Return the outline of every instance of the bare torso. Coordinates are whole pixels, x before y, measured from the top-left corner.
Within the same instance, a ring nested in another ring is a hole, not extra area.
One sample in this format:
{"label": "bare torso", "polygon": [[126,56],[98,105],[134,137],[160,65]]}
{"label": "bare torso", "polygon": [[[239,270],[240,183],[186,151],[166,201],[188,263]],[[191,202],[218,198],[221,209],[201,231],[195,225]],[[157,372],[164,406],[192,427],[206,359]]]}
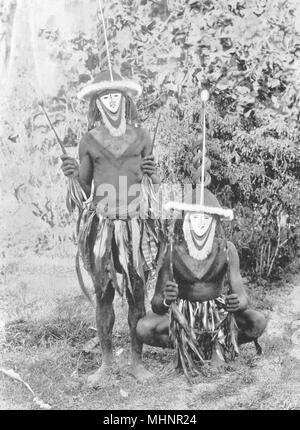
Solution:
{"label": "bare torso", "polygon": [[[224,241],[215,241],[212,252],[207,259],[200,262],[192,257],[188,254],[184,245],[175,246],[173,253],[173,259],[174,277],[179,289],[179,297],[191,301],[204,301],[213,299],[219,296],[222,292],[224,281],[227,271],[227,252]],[[163,301],[163,286],[170,280],[169,258],[168,253],[164,260],[164,264],[159,273],[156,285],[155,293],[152,302],[152,307],[153,311],[160,314],[166,311],[162,305]]]}
{"label": "bare torso", "polygon": [[214,282],[198,282],[190,283],[186,282],[185,285],[180,287],[183,284],[179,284],[179,298],[186,299],[192,302],[196,301],[200,301],[200,302],[204,301],[211,300],[221,295],[224,279],[224,275]]}
{"label": "bare torso", "polygon": [[170,347],[168,305],[164,304],[165,295],[164,288],[170,281],[178,285],[178,297],[192,301],[205,301],[213,299],[224,293],[223,287],[226,274],[228,274],[228,280],[230,287],[229,293],[226,297],[226,307],[229,312],[235,312],[236,323],[239,329],[238,343],[249,342],[258,338],[266,328],[266,321],[263,314],[248,308],[248,301],[240,273],[239,258],[235,247],[232,243],[217,239],[213,247],[212,253],[207,259],[200,261],[188,256],[186,245],[174,246],[173,257],[174,280],[170,275],[170,255],[168,251],[164,256],[162,266],[159,272],[152,303],[152,310],[139,323],[137,329],[140,339],[147,344],[155,346]]}
{"label": "bare torso", "polygon": [[[81,145],[85,147],[85,157],[88,156],[90,165],[85,167],[91,171],[90,173],[94,182],[94,203],[96,204],[104,198],[110,189],[116,191],[116,205],[128,205],[137,195],[142,178],[141,163],[142,159],[147,153],[149,145],[148,135],[139,127],[135,127],[128,125],[124,136],[118,137],[112,137],[104,126],[97,127],[86,134],[82,140]],[[131,195],[127,192],[132,189]]]}
{"label": "bare torso", "polygon": [[186,248],[184,245],[177,246],[174,251],[174,276],[179,288],[179,297],[191,301],[206,301],[217,297],[221,294],[227,269],[226,249],[219,249],[219,246],[223,246],[223,244],[215,242],[212,255],[201,264],[187,253]]}

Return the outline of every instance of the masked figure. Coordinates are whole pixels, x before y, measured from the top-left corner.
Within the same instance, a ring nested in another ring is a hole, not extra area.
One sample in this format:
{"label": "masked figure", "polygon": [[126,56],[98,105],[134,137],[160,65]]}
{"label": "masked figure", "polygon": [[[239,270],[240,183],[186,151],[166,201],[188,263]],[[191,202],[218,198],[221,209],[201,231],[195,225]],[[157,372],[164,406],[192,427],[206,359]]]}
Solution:
{"label": "masked figure", "polygon": [[172,252],[168,243],[161,253],[154,296],[152,300],[152,310],[138,323],[138,335],[143,342],[155,346],[167,347],[175,346],[179,363],[187,373],[197,373],[197,369],[207,360],[215,362],[223,362],[237,354],[239,344],[254,341],[259,351],[257,340],[267,326],[263,314],[249,308],[248,300],[240,273],[238,252],[232,243],[221,237],[220,216],[225,213],[215,196],[205,189],[204,196],[204,208],[208,209],[203,213],[192,210],[195,205],[194,195],[187,199],[190,203],[188,211],[185,207],[183,219],[176,219],[174,223],[174,244]]}
{"label": "masked figure", "polygon": [[[151,375],[144,368],[141,361],[142,343],[136,336],[136,326],[139,319],[145,315],[144,300],[144,287],[147,274],[156,258],[157,250],[157,239],[154,221],[148,217],[149,209],[146,204],[151,196],[153,183],[157,183],[156,167],[152,153],[152,143],[149,135],[138,123],[136,108],[132,98],[141,95],[141,87],[131,80],[122,79],[119,75],[113,72],[113,81],[107,71],[97,75],[92,83],[86,86],[79,94],[80,99],[89,100],[88,131],[83,137],[79,146],[80,165],[74,159],[64,155],[62,169],[66,176],[75,175],[87,196],[92,195],[92,203],[84,212],[78,238],[80,254],[86,268],[92,277],[97,301],[97,326],[102,352],[102,367],[88,379],[93,386],[104,382],[112,365],[112,332],[114,321],[113,299],[116,289],[121,295],[125,289],[129,306],[128,322],[130,327],[132,350],[132,372],[139,379],[144,379]],[[123,274],[123,284],[119,286],[117,279],[117,273]]]}

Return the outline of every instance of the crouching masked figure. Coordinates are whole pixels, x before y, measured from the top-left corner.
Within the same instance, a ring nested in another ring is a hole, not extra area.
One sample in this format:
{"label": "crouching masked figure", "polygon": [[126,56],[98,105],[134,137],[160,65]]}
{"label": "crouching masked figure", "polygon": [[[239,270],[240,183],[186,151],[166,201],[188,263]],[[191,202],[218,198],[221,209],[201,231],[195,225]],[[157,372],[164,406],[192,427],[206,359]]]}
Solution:
{"label": "crouching masked figure", "polygon": [[139,338],[146,344],[164,347],[176,347],[178,363],[187,374],[196,374],[203,363],[210,360],[216,364],[223,363],[238,353],[238,345],[254,340],[259,352],[260,348],[257,342],[266,326],[264,315],[250,308],[240,272],[239,257],[234,244],[221,237],[220,217],[232,216],[232,211],[223,209],[214,195],[205,188],[204,193],[204,213],[199,211],[199,205],[195,204],[195,193],[185,200],[189,205],[173,202],[174,218],[173,247],[168,240],[164,250],[160,255],[157,280],[151,310],[138,324],[137,330]]}
{"label": "crouching masked figure", "polygon": [[[141,95],[141,87],[134,81],[125,79],[113,72],[112,78],[108,72],[101,72],[79,94],[79,98],[89,100],[89,130],[83,137],[79,146],[80,165],[74,158],[62,155],[63,164],[62,169],[66,176],[76,176],[87,196],[92,195],[92,204],[88,206],[81,216],[78,239],[79,245],[79,253],[93,281],[97,302],[96,318],[102,353],[102,366],[95,374],[90,376],[89,381],[91,385],[104,384],[113,363],[112,346],[112,331],[115,319],[113,305],[115,289],[122,295],[125,289],[129,306],[128,320],[131,334],[132,356],[132,372],[139,379],[144,379],[152,375],[144,369],[141,361],[142,349],[142,342],[136,335],[137,321],[145,315],[144,300],[144,290],[145,280],[157,253],[157,239],[154,220],[145,217],[149,208],[145,210],[145,201],[151,198],[153,191],[152,185],[159,182],[156,172],[156,167],[152,153],[152,142],[149,135],[138,123],[136,108],[132,98]],[[119,286],[117,279],[117,272],[123,274],[123,284]]]}

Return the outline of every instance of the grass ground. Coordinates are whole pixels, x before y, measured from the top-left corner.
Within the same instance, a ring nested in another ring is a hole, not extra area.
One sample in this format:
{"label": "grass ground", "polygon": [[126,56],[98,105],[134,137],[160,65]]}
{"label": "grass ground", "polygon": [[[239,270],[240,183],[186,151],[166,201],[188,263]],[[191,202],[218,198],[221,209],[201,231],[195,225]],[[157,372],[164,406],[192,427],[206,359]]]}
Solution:
{"label": "grass ground", "polygon": [[[0,288],[0,324],[1,347],[0,352],[1,368],[14,370],[26,381],[40,398],[54,409],[251,409],[300,409],[300,357],[297,330],[300,319],[300,276],[295,276],[292,281],[271,290],[247,286],[254,307],[263,311],[269,320],[268,329],[261,339],[264,353],[261,357],[256,357],[254,345],[242,346],[240,357],[223,371],[215,373],[208,369],[205,376],[198,377],[193,385],[189,385],[182,374],[173,371],[173,351],[145,346],[144,360],[147,367],[156,376],[146,384],[137,383],[129,373],[129,341],[126,303],[119,297],[116,301],[116,323],[114,333],[114,346],[116,365],[111,384],[103,388],[91,389],[86,386],[86,377],[100,365],[101,359],[98,347],[92,348],[95,337],[94,309],[82,296],[77,283],[71,259],[52,257],[19,258],[7,263],[2,273],[2,282]],[[32,394],[20,383],[0,373],[0,409],[36,409]]]}

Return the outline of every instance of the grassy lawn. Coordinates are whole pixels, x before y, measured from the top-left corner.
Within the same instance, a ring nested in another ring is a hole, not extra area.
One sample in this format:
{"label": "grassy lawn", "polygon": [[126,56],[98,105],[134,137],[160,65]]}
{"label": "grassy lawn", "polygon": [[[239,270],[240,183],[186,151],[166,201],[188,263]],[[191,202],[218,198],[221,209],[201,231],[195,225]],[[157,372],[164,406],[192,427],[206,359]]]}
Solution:
{"label": "grassy lawn", "polygon": [[[243,346],[239,358],[226,366],[221,373],[208,368],[190,386],[183,375],[174,371],[173,362],[174,354],[172,350],[165,350],[145,346],[144,359],[146,366],[156,376],[146,384],[138,384],[129,373],[129,337],[127,323],[127,304],[120,298],[116,299],[116,323],[114,333],[114,348],[116,363],[111,379],[111,383],[98,389],[87,388],[86,377],[102,363],[95,332],[94,309],[81,295],[75,277],[71,259],[25,259],[15,262],[13,270],[6,272],[6,278],[0,289],[1,310],[5,323],[0,355],[2,368],[15,370],[37,395],[54,409],[299,409],[299,389],[300,385],[299,360],[290,354],[292,348],[290,328],[291,321],[297,319],[300,315],[290,314],[286,300],[293,288],[290,284],[278,286],[277,290],[247,285],[253,306],[263,311],[269,320],[268,328],[261,340],[264,353],[261,357],[256,357],[254,344]],[[0,373],[0,408],[5,409],[36,409],[32,394],[20,383]]]}

